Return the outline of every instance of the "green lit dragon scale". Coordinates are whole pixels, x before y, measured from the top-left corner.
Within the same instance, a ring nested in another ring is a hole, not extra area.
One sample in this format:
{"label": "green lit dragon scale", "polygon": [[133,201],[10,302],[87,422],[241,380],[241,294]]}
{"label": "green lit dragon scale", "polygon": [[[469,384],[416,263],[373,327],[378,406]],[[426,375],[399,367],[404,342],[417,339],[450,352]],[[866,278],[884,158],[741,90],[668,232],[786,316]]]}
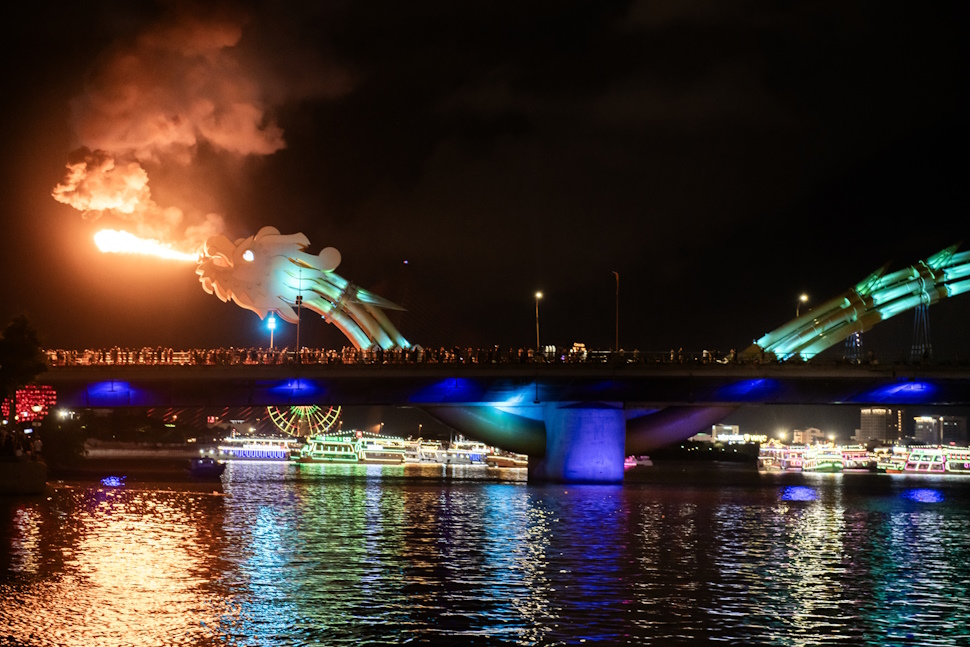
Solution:
{"label": "green lit dragon scale", "polygon": [[212,236],[206,242],[196,270],[205,291],[216,296],[224,302],[232,301],[264,318],[272,311],[288,322],[297,323],[297,303],[315,312],[342,331],[357,349],[380,349],[409,348],[409,344],[389,320],[383,310],[402,310],[400,306],[353,284],[334,272],[341,259],[340,252],[329,246],[316,255],[303,252],[310,242],[303,233],[283,235],[274,227],[263,227],[253,236],[232,241],[222,235]]}
{"label": "green lit dragon scale", "polygon": [[970,291],[970,252],[957,252],[959,245],[953,245],[908,268],[887,274],[887,266],[878,269],[852,288],[756,340],[754,344],[741,353],[741,359],[756,359],[765,354],[772,354],[781,361],[796,356],[808,359],[858,332],[865,332],[878,323],[922,304],[930,305],[944,299]]}

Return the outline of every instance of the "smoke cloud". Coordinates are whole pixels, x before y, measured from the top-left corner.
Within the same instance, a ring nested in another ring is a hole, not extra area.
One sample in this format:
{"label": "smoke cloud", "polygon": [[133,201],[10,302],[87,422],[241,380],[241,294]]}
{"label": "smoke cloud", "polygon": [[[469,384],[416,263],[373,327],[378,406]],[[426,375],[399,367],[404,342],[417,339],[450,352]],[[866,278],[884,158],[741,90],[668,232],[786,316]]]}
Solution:
{"label": "smoke cloud", "polygon": [[[85,90],[71,105],[79,148],[70,155],[65,176],[52,192],[54,198],[79,210],[90,220],[109,215],[124,222],[137,234],[167,241],[186,251],[194,251],[210,235],[223,232],[223,217],[216,213],[156,204],[151,195],[148,167],[171,164],[192,165],[202,144],[228,157],[269,155],[285,147],[283,132],[274,119],[252,58],[242,55],[239,46],[244,34],[245,16],[235,15],[189,15],[182,12],[173,14],[126,43],[114,46],[99,59],[86,81]],[[275,86],[274,96],[281,98]]]}

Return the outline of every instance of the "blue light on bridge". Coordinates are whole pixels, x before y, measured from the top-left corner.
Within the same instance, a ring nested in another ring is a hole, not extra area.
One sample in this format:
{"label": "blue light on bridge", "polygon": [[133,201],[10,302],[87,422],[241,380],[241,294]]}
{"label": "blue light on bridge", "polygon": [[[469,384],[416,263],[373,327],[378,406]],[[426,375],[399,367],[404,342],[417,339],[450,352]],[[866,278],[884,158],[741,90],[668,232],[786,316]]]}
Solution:
{"label": "blue light on bridge", "polygon": [[778,388],[778,383],[776,380],[764,378],[757,378],[738,381],[721,387],[717,392],[717,397],[726,401],[758,401],[775,392]]}
{"label": "blue light on bridge", "polygon": [[139,404],[139,393],[137,389],[132,388],[128,382],[122,381],[110,380],[92,384],[88,386],[86,393],[87,405],[96,407],[129,406]]}
{"label": "blue light on bridge", "polygon": [[853,400],[857,402],[890,402],[896,404],[915,404],[932,401],[937,392],[937,386],[928,382],[914,381],[912,382],[901,382],[880,387],[862,394]]}
{"label": "blue light on bridge", "polygon": [[275,396],[288,396],[292,398],[298,398],[305,399],[314,397],[320,395],[323,391],[319,384],[313,380],[302,378],[294,378],[280,383],[268,389],[269,392]]}
{"label": "blue light on bridge", "polygon": [[916,488],[905,490],[900,496],[907,500],[919,503],[939,503],[944,501],[944,494],[939,490],[927,488]]}
{"label": "blue light on bridge", "polygon": [[430,402],[481,402],[482,388],[476,381],[464,378],[447,378],[436,382],[420,390],[410,398],[411,402],[425,403]]}

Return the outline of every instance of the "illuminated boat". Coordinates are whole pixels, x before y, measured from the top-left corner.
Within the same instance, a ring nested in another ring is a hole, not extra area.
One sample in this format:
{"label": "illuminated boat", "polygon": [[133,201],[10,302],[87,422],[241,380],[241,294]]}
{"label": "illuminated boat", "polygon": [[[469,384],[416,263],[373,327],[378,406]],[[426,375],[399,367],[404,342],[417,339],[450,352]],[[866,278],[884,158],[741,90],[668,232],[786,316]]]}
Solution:
{"label": "illuminated boat", "polygon": [[292,452],[296,451],[299,445],[298,440],[291,438],[273,438],[239,437],[226,437],[218,447],[218,457],[225,460],[288,461]]}
{"label": "illuminated boat", "polygon": [[970,447],[946,446],[911,446],[905,449],[906,459],[902,468],[895,471],[907,474],[931,474],[935,475],[954,474],[970,474]]}
{"label": "illuminated boat", "polygon": [[314,436],[308,439],[306,443],[291,455],[291,460],[300,463],[359,463],[359,458],[355,441],[344,437]]}
{"label": "illuminated boat", "polygon": [[641,466],[648,467],[653,466],[653,463],[649,456],[644,455],[640,456],[631,455],[626,457],[624,461],[624,469],[630,469],[634,467]]}
{"label": "illuminated boat", "polygon": [[908,460],[909,452],[908,448],[900,446],[894,446],[890,448],[876,448],[873,453],[876,463],[876,471],[893,474],[894,473],[902,473]]}
{"label": "illuminated boat", "polygon": [[970,474],[970,447],[944,447],[944,453],[946,457],[946,472],[956,474]]}
{"label": "illuminated boat", "polygon": [[501,451],[501,452],[490,453],[486,457],[486,464],[491,467],[506,468],[528,468],[528,456],[524,454],[519,454]]}
{"label": "illuminated boat", "polygon": [[445,465],[487,465],[487,457],[491,453],[491,449],[483,443],[459,439],[450,443],[447,449],[442,449],[437,452],[437,458],[439,462]]}
{"label": "illuminated boat", "polygon": [[829,446],[820,446],[809,447],[805,452],[802,467],[802,471],[807,472],[823,472],[827,473],[838,472],[842,472],[844,468],[842,452],[837,448]]}
{"label": "illuminated boat", "polygon": [[357,443],[359,462],[373,464],[403,464],[405,460],[406,448],[403,440],[390,438],[385,439],[371,438],[361,438]]}
{"label": "illuminated boat", "polygon": [[776,441],[771,441],[759,448],[758,469],[762,471],[802,471],[806,449],[802,446],[790,446],[781,444]]}
{"label": "illuminated boat", "polygon": [[419,439],[415,441],[407,441],[405,444],[405,463],[430,464],[440,464],[438,458],[438,452],[442,450],[440,441],[434,441]]}
{"label": "illuminated boat", "polygon": [[904,469],[904,473],[942,474],[946,472],[946,456],[942,447],[910,447],[910,451]]}
{"label": "illuminated boat", "polygon": [[399,465],[405,463],[405,449],[403,445],[385,444],[375,438],[360,439],[329,436],[313,436],[296,452],[291,456],[291,460],[298,463],[376,464],[384,464]]}
{"label": "illuminated boat", "polygon": [[202,456],[190,459],[190,464],[187,469],[189,473],[193,478],[206,479],[218,479],[226,469],[226,462],[218,461],[211,457]]}
{"label": "illuminated boat", "polygon": [[867,449],[863,446],[857,445],[841,447],[843,466],[843,471],[865,472],[874,471],[875,467],[875,461]]}

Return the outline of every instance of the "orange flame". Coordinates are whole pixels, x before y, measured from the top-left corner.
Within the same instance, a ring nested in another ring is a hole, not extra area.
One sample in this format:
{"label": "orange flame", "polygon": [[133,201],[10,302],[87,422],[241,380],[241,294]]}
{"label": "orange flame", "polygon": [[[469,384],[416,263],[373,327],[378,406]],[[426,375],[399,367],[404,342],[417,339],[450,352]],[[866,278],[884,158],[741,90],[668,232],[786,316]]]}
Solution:
{"label": "orange flame", "polygon": [[172,249],[171,245],[157,240],[140,238],[129,232],[105,229],[98,232],[94,237],[95,242],[101,252],[112,253],[119,253],[149,255],[171,260],[198,262],[198,254],[191,254]]}

